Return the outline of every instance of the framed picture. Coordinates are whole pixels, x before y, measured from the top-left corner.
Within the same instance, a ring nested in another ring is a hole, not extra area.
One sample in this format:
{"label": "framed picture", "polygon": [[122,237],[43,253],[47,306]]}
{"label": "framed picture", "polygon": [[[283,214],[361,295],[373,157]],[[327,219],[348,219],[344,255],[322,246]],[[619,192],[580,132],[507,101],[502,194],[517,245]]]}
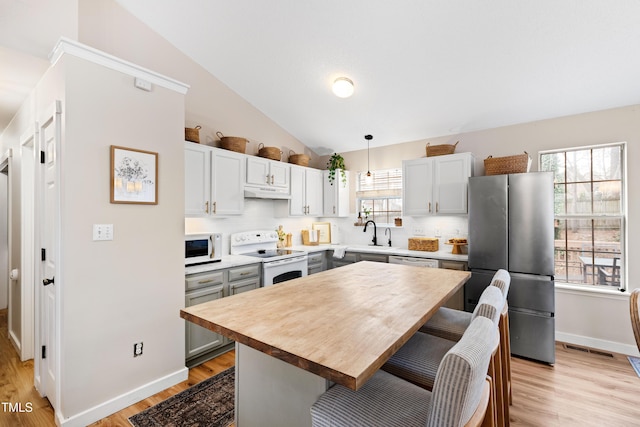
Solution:
{"label": "framed picture", "polygon": [[319,243],[323,244],[324,243],[328,244],[331,243],[331,223],[327,222],[316,222],[312,223],[312,230],[319,230]]}
{"label": "framed picture", "polygon": [[111,171],[110,176],[111,180],[110,193],[111,203],[138,204],[158,204],[157,200],[158,190],[157,186],[158,170],[158,153],[111,145]]}

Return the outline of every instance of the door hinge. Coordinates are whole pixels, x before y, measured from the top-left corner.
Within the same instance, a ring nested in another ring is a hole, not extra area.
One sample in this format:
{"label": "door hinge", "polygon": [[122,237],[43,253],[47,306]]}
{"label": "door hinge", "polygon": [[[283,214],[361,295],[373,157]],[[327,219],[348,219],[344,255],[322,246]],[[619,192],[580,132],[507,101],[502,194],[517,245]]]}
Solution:
{"label": "door hinge", "polygon": [[45,163],[45,153],[44,151],[40,151],[40,163],[43,164]]}
{"label": "door hinge", "polygon": [[46,347],[44,344],[41,349],[41,357],[42,359],[46,359]]}
{"label": "door hinge", "polygon": [[41,248],[41,261],[46,261],[46,250],[45,248]]}

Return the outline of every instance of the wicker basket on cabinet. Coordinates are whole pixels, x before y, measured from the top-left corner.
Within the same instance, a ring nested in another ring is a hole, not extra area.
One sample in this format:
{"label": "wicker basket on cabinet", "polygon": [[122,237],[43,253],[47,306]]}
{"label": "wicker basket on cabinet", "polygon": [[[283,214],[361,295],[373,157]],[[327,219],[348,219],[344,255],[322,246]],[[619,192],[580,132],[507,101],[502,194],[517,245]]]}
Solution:
{"label": "wicker basket on cabinet", "polygon": [[440,145],[430,146],[430,143],[427,143],[426,148],[426,157],[430,157],[442,155],[454,154],[457,144],[460,142],[458,141],[454,144],[444,144]]}

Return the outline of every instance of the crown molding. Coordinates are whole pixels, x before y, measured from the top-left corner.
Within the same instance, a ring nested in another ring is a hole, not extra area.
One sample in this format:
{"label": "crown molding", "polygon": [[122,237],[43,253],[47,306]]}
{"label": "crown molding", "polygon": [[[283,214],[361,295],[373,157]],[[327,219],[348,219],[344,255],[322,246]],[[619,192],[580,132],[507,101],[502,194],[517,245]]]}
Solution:
{"label": "crown molding", "polygon": [[154,84],[177,92],[185,95],[191,86],[132,63],[91,47],[65,37],[61,37],[48,58],[53,66],[64,54],[69,54],[103,66],[129,75],[135,78],[140,78],[148,81]]}

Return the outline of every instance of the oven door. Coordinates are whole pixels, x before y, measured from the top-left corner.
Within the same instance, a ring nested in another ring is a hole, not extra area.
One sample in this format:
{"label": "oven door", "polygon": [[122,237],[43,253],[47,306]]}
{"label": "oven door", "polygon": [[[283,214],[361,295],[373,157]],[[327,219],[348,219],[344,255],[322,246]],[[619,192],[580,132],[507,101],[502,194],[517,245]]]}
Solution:
{"label": "oven door", "polygon": [[268,286],[296,278],[307,276],[308,270],[307,255],[273,261],[265,261],[263,264],[263,286]]}

